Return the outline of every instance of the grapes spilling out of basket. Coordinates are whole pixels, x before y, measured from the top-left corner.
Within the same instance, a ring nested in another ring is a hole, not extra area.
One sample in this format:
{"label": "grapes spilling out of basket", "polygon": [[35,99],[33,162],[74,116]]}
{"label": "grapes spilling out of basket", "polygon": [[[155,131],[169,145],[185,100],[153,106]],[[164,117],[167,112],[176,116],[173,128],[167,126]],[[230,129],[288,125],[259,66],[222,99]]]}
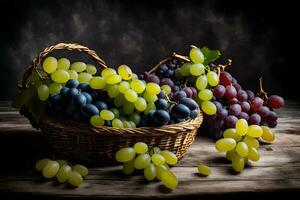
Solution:
{"label": "grapes spilling out of basket", "polygon": [[178,184],[178,180],[175,174],[171,171],[169,166],[173,166],[177,164],[177,158],[175,154],[171,152],[166,150],[162,150],[158,147],[153,147],[150,149],[148,149],[148,145],[142,142],[138,142],[132,147],[123,148],[116,152],[115,157],[117,161],[123,163],[123,170],[124,174],[129,175],[133,174],[135,170],[143,170],[143,173],[146,180],[151,181],[156,179],[161,181],[167,188],[171,189],[175,189]]}
{"label": "grapes spilling out of basket", "polygon": [[36,162],[35,167],[37,171],[41,171],[44,178],[48,179],[55,178],[56,178],[57,182],[62,183],[66,183],[66,182],[72,185],[77,187],[83,183],[83,177],[87,176],[88,174],[88,169],[83,165],[77,164],[73,166],[70,165],[67,161],[63,160],[53,160],[46,158],[45,158]]}

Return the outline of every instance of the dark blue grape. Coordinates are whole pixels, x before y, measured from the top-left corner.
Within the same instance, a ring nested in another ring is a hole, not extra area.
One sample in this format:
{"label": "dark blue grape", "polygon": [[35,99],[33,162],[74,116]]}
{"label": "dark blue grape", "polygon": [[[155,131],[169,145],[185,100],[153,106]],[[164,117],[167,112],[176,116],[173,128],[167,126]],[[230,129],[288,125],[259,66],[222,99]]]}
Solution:
{"label": "dark blue grape", "polygon": [[164,98],[165,96],[165,91],[164,90],[160,90],[162,91],[156,96],[159,98]]}
{"label": "dark blue grape", "polygon": [[190,118],[194,119],[198,117],[198,115],[199,111],[197,110],[192,110],[190,113]]}
{"label": "dark blue grape", "polygon": [[99,111],[97,107],[95,105],[91,104],[87,104],[81,107],[81,113],[85,118],[90,119],[90,117],[92,117],[94,115],[99,115]]}
{"label": "dark blue grape", "polygon": [[108,109],[108,107],[106,103],[102,101],[97,101],[92,104],[95,105],[99,111],[101,111],[105,109]]}
{"label": "dark blue grape", "polygon": [[162,73],[164,73],[168,70],[168,66],[165,64],[164,64],[160,66],[159,69],[159,71],[160,69]]}
{"label": "dark blue grape", "polygon": [[75,79],[71,79],[67,81],[66,86],[70,88],[77,88],[79,84],[79,82]]}
{"label": "dark blue grape", "polygon": [[225,119],[228,115],[228,111],[224,108],[222,108],[218,110],[217,113],[217,119],[221,120]]}
{"label": "dark blue grape", "polygon": [[62,95],[58,94],[54,94],[56,95],[52,95],[49,97],[49,101],[54,104],[58,104],[62,103],[64,99],[63,99]]}
{"label": "dark blue grape", "polygon": [[78,107],[83,105],[87,103],[87,99],[86,99],[85,95],[81,94],[78,94],[74,96],[72,100],[72,104],[75,106],[79,106]]}
{"label": "dark blue grape", "polygon": [[166,77],[173,77],[175,73],[173,70],[170,69],[166,71],[165,74]]}
{"label": "dark blue grape", "polygon": [[158,109],[158,110],[155,111],[152,117],[153,120],[156,125],[164,125],[168,123],[170,119],[170,116],[168,112],[167,111]]}
{"label": "dark blue grape", "polygon": [[74,98],[73,97],[79,93],[78,89],[74,88],[70,88],[67,92],[66,95],[66,99],[70,101]]}
{"label": "dark blue grape", "polygon": [[190,113],[190,109],[186,106],[182,104],[178,104],[174,106],[171,111],[171,115],[176,119],[180,120],[183,119],[187,119],[185,118],[189,117]]}
{"label": "dark blue grape", "polygon": [[178,85],[174,85],[171,89],[172,89],[172,93],[173,91],[174,93],[180,90],[180,87]]}
{"label": "dark blue grape", "polygon": [[84,92],[80,93],[86,97],[86,103],[89,104],[92,102],[92,98],[90,94],[86,92]]}
{"label": "dark blue grape", "polygon": [[99,93],[97,91],[93,90],[92,89],[89,93],[91,96],[93,100],[97,99],[99,95]]}
{"label": "dark blue grape", "polygon": [[146,116],[142,116],[141,119],[140,123],[137,125],[140,127],[147,127],[148,125],[148,120]]}
{"label": "dark blue grape", "polygon": [[65,98],[67,93],[69,89],[68,87],[64,86],[60,91],[60,94],[63,95],[61,96]]}
{"label": "dark blue grape", "polygon": [[77,88],[81,90],[81,92],[85,91],[83,92],[89,92],[91,88],[90,87],[88,83],[80,83]]}
{"label": "dark blue grape", "polygon": [[184,97],[185,98],[181,98],[179,102],[180,103],[187,106],[190,110],[194,110],[199,108],[199,106],[194,100],[190,98]]}
{"label": "dark blue grape", "polygon": [[174,93],[173,100],[178,101],[183,98],[188,96],[186,94],[184,91],[178,91]]}
{"label": "dark blue grape", "polygon": [[108,120],[105,120],[104,125],[105,126],[112,127],[112,122]]}
{"label": "dark blue grape", "polygon": [[169,105],[170,104],[166,101],[168,100],[162,99],[161,98],[159,99],[155,102],[156,109],[158,110],[159,109],[164,110],[168,109]]}

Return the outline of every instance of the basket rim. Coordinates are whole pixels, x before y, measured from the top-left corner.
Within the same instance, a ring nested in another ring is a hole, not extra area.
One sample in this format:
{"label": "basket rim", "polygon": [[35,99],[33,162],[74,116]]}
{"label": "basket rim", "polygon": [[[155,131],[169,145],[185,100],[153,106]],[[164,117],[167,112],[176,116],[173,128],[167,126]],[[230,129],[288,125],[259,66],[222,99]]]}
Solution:
{"label": "basket rim", "polygon": [[95,127],[89,124],[79,122],[72,120],[60,120],[54,117],[50,116],[44,116],[40,122],[42,133],[45,129],[49,129],[49,125],[52,127],[62,128],[66,128],[70,131],[74,131],[79,133],[98,134],[106,135],[110,136],[114,135],[125,136],[146,136],[144,135],[155,136],[172,135],[177,134],[181,132],[194,130],[200,127],[203,121],[203,113],[200,111],[197,118],[178,123],[154,127],[149,127],[127,128],[119,128],[104,126]]}

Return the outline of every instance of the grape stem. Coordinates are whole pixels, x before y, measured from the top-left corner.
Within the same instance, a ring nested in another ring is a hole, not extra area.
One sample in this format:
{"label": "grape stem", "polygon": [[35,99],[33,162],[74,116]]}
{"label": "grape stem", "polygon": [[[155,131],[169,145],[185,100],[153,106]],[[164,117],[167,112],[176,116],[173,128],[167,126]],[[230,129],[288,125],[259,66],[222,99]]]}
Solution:
{"label": "grape stem", "polygon": [[231,65],[232,65],[232,59],[228,59],[226,64],[222,65],[223,64],[219,64],[218,67],[222,69],[222,71],[225,71],[225,68]]}
{"label": "grape stem", "polygon": [[263,79],[261,76],[259,79],[260,90],[258,95],[264,99],[262,100],[267,100],[268,99],[267,92],[264,91],[263,86]]}
{"label": "grape stem", "polygon": [[173,55],[172,56],[183,60],[188,62],[192,61],[186,56],[180,55],[174,52],[173,51]]}
{"label": "grape stem", "polygon": [[170,100],[169,96],[167,94],[166,97],[168,101],[169,102],[175,104],[177,104],[177,102]]}
{"label": "grape stem", "polygon": [[192,48],[199,48],[197,46],[193,45],[189,45],[191,49]]}

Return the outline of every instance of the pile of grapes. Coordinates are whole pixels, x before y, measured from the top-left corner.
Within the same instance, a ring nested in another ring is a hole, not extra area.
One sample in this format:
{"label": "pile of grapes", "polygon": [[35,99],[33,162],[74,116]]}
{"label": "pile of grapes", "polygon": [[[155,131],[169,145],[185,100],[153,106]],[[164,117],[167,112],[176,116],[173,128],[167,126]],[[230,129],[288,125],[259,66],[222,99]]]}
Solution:
{"label": "pile of grapes", "polygon": [[53,160],[45,158],[36,162],[35,167],[37,171],[41,171],[44,178],[49,179],[56,177],[57,181],[57,182],[62,183],[68,182],[70,184],[77,187],[82,184],[83,180],[83,176],[84,177],[88,175],[88,170],[85,166],[78,164],[71,166],[64,160]]}

